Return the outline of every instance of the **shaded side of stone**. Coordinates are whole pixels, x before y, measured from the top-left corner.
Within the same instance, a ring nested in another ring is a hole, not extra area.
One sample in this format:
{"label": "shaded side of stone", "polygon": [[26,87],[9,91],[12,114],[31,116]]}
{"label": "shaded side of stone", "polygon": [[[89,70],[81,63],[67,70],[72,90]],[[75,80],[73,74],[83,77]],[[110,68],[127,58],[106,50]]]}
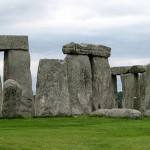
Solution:
{"label": "shaded side of stone", "polygon": [[18,83],[22,88],[22,95],[20,111],[21,112],[23,116],[29,116],[33,114],[33,101],[32,84],[30,68],[30,56],[29,51],[9,50],[10,51],[5,51],[4,56],[4,81],[11,79],[17,81]]}
{"label": "shaded side of stone", "polygon": [[145,98],[142,104],[142,111],[150,110],[150,64],[147,65],[146,74],[146,85],[145,94]]}
{"label": "shaded side of stone", "polygon": [[114,75],[118,75],[125,74],[129,73],[129,71],[131,67],[129,66],[122,66],[120,67],[112,67],[111,70],[111,74]]}
{"label": "shaded side of stone", "polygon": [[67,63],[67,68],[68,84],[69,96],[70,102],[71,114],[89,114],[91,111],[91,105],[92,87],[92,75],[90,61],[88,56],[84,55],[66,55],[68,56],[64,59]]}
{"label": "shaded side of stone", "polygon": [[140,95],[139,96],[142,104],[144,101],[145,97],[146,83],[146,72],[145,72],[141,74],[140,73],[139,80],[139,93]]}
{"label": "shaded side of stone", "polygon": [[21,86],[15,81],[10,79],[6,81],[5,80],[4,86],[4,90],[3,105],[2,111],[3,117],[17,117],[22,116],[21,107],[22,90]]}
{"label": "shaded side of stone", "polygon": [[69,115],[70,113],[70,107],[69,96],[67,78],[67,69],[66,64],[64,61],[60,60],[42,59],[41,61],[40,59],[39,65],[37,78],[36,93],[35,103],[36,107],[36,115],[39,116],[48,116],[65,115]]}
{"label": "shaded side of stone", "polygon": [[90,55],[104,57],[110,57],[111,53],[111,48],[107,47],[103,45],[99,45],[85,44],[81,44],[73,43],[74,42],[67,44],[63,46],[62,50],[64,54],[77,55]]}
{"label": "shaded side of stone", "polygon": [[110,97],[110,101],[108,102],[110,102],[109,106],[111,107],[109,108],[117,108],[118,107],[117,103],[116,99],[117,101],[117,94],[118,96],[117,87],[117,76],[113,75],[111,77],[111,91],[110,95],[113,95]]}
{"label": "shaded side of stone", "polygon": [[0,117],[2,113],[2,109],[3,97],[3,93],[2,88],[1,75],[0,78]]}
{"label": "shaded side of stone", "polygon": [[92,83],[93,97],[92,95],[93,103],[93,110],[109,108],[113,108],[112,107],[113,100],[111,96],[112,96],[111,85],[111,72],[109,64],[108,59],[103,57],[93,57],[91,58],[92,74]]}
{"label": "shaded side of stone", "polygon": [[140,110],[141,106],[141,102],[139,98],[139,90],[138,83],[139,85],[138,80],[138,74],[134,74],[130,73],[128,74],[122,74],[121,77],[122,84],[123,96],[123,107],[126,108]]}
{"label": "shaded side of stone", "polygon": [[144,73],[146,71],[146,67],[142,65],[134,65],[136,66],[132,66],[129,70],[129,73]]}
{"label": "shaded side of stone", "polygon": [[26,36],[8,36],[2,35],[4,36],[0,36],[0,51],[11,50],[29,50],[28,39],[28,37]]}

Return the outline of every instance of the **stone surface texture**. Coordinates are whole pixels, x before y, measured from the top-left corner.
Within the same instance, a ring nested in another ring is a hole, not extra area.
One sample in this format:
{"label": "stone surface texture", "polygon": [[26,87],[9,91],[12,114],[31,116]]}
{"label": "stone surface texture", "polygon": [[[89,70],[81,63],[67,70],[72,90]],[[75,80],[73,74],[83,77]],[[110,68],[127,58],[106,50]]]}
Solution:
{"label": "stone surface texture", "polygon": [[0,117],[2,113],[2,107],[3,97],[2,84],[1,79],[1,75],[0,78]]}
{"label": "stone surface texture", "polygon": [[36,109],[36,115],[39,116],[48,116],[65,115],[69,115],[70,113],[70,107],[69,96],[67,78],[67,69],[66,64],[65,62],[61,60],[49,59],[42,59],[41,61],[40,59],[39,65],[37,79],[37,88],[35,101]]}
{"label": "stone surface texture", "polygon": [[3,107],[2,111],[3,117],[15,117],[22,116],[21,107],[22,90],[21,86],[15,81],[10,79],[6,81],[5,80],[4,87],[4,92]]}
{"label": "stone surface texture", "polygon": [[101,110],[97,110],[91,113],[93,114],[91,115],[102,116],[114,117],[127,118],[138,118],[142,117],[142,115],[140,111],[132,109],[99,109]]}
{"label": "stone surface texture", "polygon": [[4,56],[4,81],[11,79],[17,81],[18,83],[22,88],[22,93],[21,106],[20,110],[22,114],[22,115],[27,116],[33,115],[33,101],[32,84],[31,78],[30,65],[30,56],[29,51],[15,50],[8,50],[10,51],[5,51]]}
{"label": "stone surface texture", "polygon": [[135,74],[130,73],[126,74],[122,74],[121,77],[122,84],[123,96],[123,106],[124,108],[128,108],[133,109],[140,110],[141,106],[141,102],[139,98],[139,89],[138,74]]}
{"label": "stone surface texture", "polygon": [[13,50],[29,50],[28,39],[28,37],[26,36],[8,36],[2,35],[4,36],[0,36],[0,51]]}
{"label": "stone surface texture", "polygon": [[111,81],[111,72],[109,64],[108,59],[103,57],[93,57],[91,58],[92,74],[92,86],[93,94],[92,98],[93,104],[93,110],[109,108],[110,108],[114,107],[111,105],[114,104],[114,100],[112,98]]}
{"label": "stone surface texture", "polygon": [[144,114],[144,116],[149,117],[150,117],[150,110],[147,110]]}
{"label": "stone surface texture", "polygon": [[101,45],[83,44],[85,43],[78,44],[76,43],[71,42],[73,43],[70,43],[66,45],[64,45],[62,50],[64,54],[80,55],[90,55],[104,57],[110,57],[111,53],[111,48]]}
{"label": "stone surface texture", "polygon": [[143,103],[145,98],[145,96],[146,92],[145,94],[146,86],[146,72],[142,73],[139,75],[139,95],[140,93],[139,97],[141,98],[138,98],[142,101],[140,102]]}
{"label": "stone surface texture", "polygon": [[111,70],[112,75],[118,75],[125,74],[129,73],[129,71],[131,67],[129,66],[123,66],[119,67],[112,67]]}
{"label": "stone surface texture", "polygon": [[146,70],[146,66],[140,65],[134,65],[136,66],[132,66],[129,70],[129,73],[144,73]]}
{"label": "stone surface texture", "polygon": [[142,104],[142,109],[141,110],[145,112],[146,110],[150,110],[150,64],[147,65],[146,74],[146,85],[145,94],[145,98]]}
{"label": "stone surface texture", "polygon": [[71,114],[89,114],[91,111],[91,105],[92,87],[92,75],[90,61],[88,56],[84,55],[67,55],[65,59],[65,60],[67,64],[67,68],[68,84],[69,96],[70,102]]}
{"label": "stone surface texture", "polygon": [[112,97],[110,98],[110,102],[113,104],[109,105],[112,107],[110,108],[118,108],[118,105],[116,100],[117,98],[118,93],[117,88],[117,76],[113,75],[111,77],[111,92],[110,96],[112,93]]}

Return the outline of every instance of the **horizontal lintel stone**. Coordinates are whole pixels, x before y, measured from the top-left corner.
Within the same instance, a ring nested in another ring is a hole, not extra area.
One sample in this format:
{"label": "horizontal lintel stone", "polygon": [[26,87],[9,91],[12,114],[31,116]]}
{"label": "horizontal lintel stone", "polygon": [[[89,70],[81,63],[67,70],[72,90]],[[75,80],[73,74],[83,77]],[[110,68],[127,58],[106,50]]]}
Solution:
{"label": "horizontal lintel stone", "polygon": [[110,57],[111,53],[111,48],[107,47],[103,45],[99,45],[87,44],[83,43],[79,44],[71,42],[72,43],[67,44],[63,46],[62,50],[64,54],[80,55],[90,55],[102,57],[106,57],[106,58]]}
{"label": "horizontal lintel stone", "polygon": [[8,35],[1,35],[0,38],[0,51],[11,50],[27,50],[25,51],[29,50],[28,40],[28,36],[18,36],[12,35],[14,36]]}
{"label": "horizontal lintel stone", "polygon": [[120,67],[112,67],[111,70],[112,75],[119,75],[129,73],[129,71],[131,67],[129,66],[122,66]]}
{"label": "horizontal lintel stone", "polygon": [[127,66],[113,67],[111,69],[111,74],[114,75],[118,75],[130,73],[144,73],[146,70],[146,66],[142,65],[137,65],[133,66]]}

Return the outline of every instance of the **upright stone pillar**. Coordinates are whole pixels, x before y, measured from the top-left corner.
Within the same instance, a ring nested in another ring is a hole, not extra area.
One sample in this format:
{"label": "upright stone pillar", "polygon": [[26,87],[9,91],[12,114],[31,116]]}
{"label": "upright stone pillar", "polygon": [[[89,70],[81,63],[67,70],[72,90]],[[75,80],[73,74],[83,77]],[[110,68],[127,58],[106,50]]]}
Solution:
{"label": "upright stone pillar", "polygon": [[3,97],[2,87],[1,76],[0,77],[0,117],[2,113],[2,109]]}
{"label": "upright stone pillar", "polygon": [[69,96],[67,78],[67,68],[66,63],[62,60],[46,59],[42,59],[41,61],[40,59],[39,65],[37,78],[36,93],[35,103],[36,109],[36,115],[39,116],[48,116],[65,115],[69,115],[70,113],[70,107]]}
{"label": "upright stone pillar", "polygon": [[90,61],[88,57],[89,56],[81,55],[66,55],[68,56],[64,59],[67,63],[67,68],[68,86],[70,102],[71,114],[90,114],[91,110],[91,105],[92,87],[92,78]]}
{"label": "upright stone pillar", "polygon": [[146,74],[146,85],[145,94],[145,98],[142,104],[142,109],[141,110],[145,112],[146,110],[150,110],[150,64],[147,65]]}
{"label": "upright stone pillar", "polygon": [[139,77],[139,93],[140,95],[139,96],[142,104],[144,102],[145,98],[146,82],[146,72],[142,73],[141,73]]}
{"label": "upright stone pillar", "polygon": [[31,75],[30,68],[30,57],[28,43],[28,37],[26,36],[0,36],[0,51],[4,51],[4,81],[11,79],[17,81],[22,88],[22,96],[20,108],[20,112],[22,113],[22,116],[29,116],[33,114],[33,109],[32,102],[33,98],[32,87]]}
{"label": "upright stone pillar", "polygon": [[138,79],[138,74],[129,73],[127,74],[122,74],[121,77],[122,84],[123,96],[123,106],[124,108],[135,109],[140,110],[141,106],[141,102],[139,98],[139,94]]}
{"label": "upright stone pillar", "polygon": [[91,61],[92,67],[92,79],[93,97],[93,103],[96,111],[98,109],[112,108],[115,106],[112,106],[112,100],[111,81],[111,72],[108,60],[108,58],[100,57],[92,57]]}
{"label": "upright stone pillar", "polygon": [[117,76],[116,75],[112,75],[111,78],[111,85],[112,93],[111,91],[112,95],[111,99],[113,100],[110,101],[110,105],[111,107],[109,108],[118,108],[117,99],[118,95],[117,86]]}

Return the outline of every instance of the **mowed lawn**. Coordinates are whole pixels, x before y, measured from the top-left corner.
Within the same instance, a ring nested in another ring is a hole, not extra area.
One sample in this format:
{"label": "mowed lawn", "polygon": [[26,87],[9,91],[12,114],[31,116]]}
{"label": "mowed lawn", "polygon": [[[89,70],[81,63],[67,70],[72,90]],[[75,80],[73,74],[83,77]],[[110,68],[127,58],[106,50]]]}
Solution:
{"label": "mowed lawn", "polygon": [[125,119],[99,118],[101,117],[69,117],[63,118],[60,117],[56,118],[39,118],[17,119],[0,119],[0,150],[150,150],[150,119],[146,118],[137,120]]}

